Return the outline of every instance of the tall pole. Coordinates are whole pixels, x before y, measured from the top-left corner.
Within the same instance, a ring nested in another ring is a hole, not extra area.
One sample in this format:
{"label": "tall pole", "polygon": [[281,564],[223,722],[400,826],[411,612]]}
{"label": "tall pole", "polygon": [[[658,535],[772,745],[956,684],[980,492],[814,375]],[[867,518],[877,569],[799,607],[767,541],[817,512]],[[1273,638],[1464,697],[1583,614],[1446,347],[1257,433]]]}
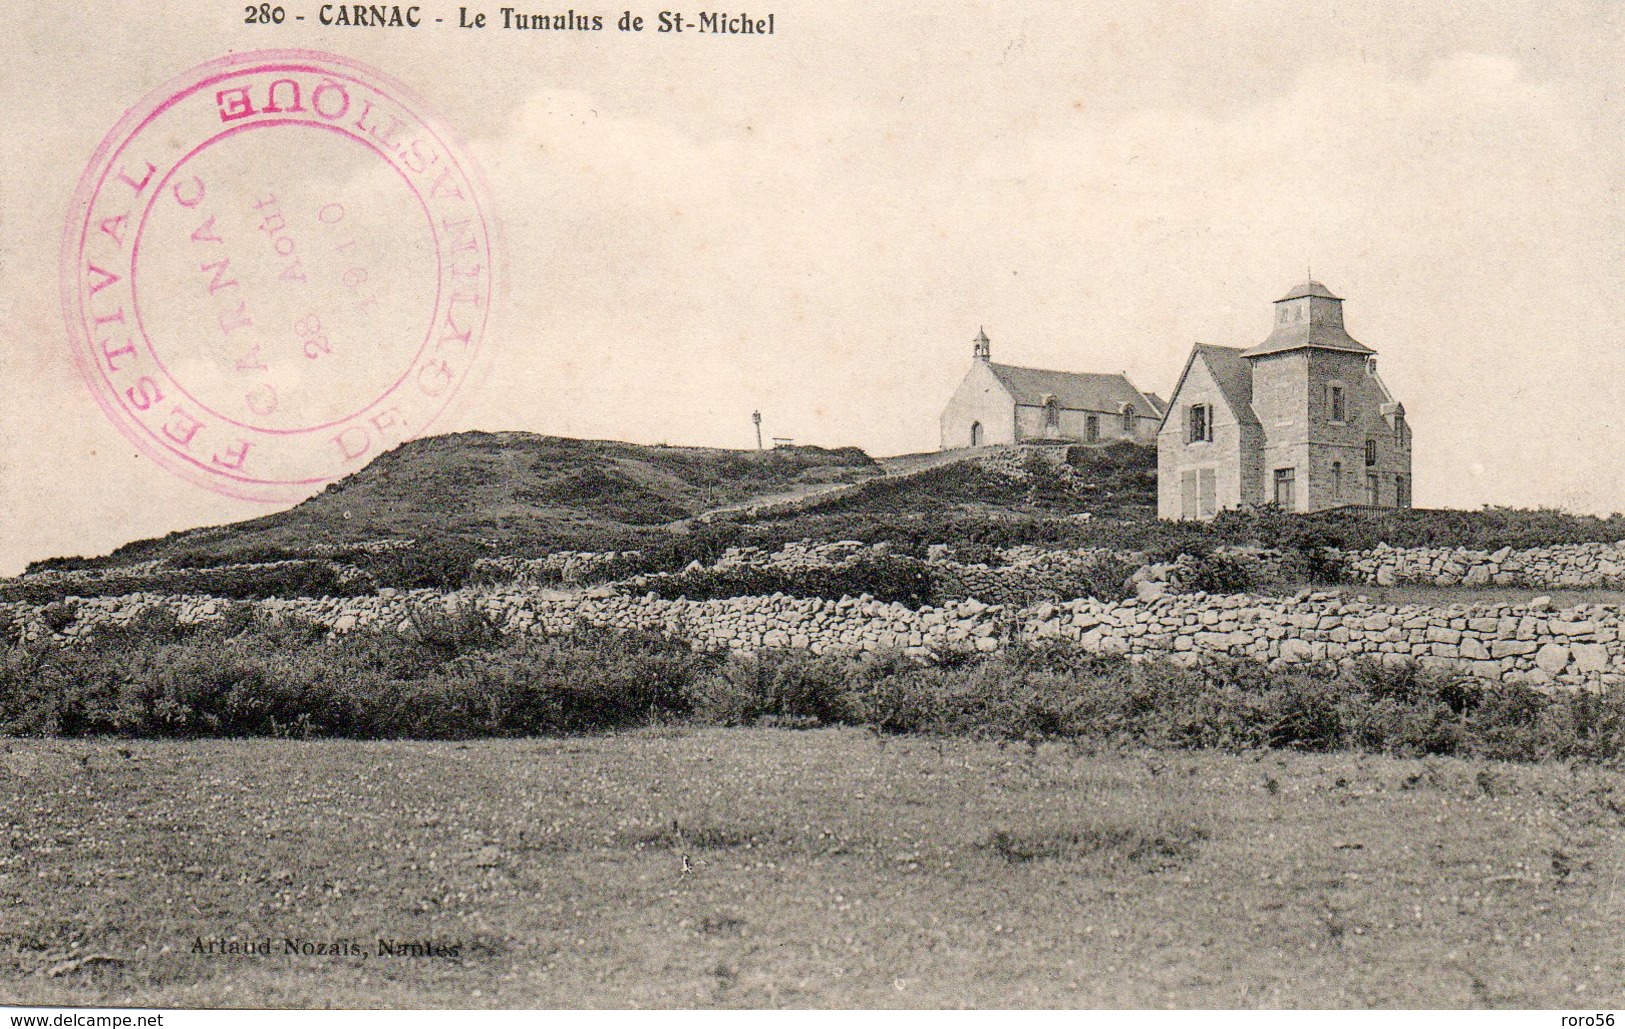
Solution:
{"label": "tall pole", "polygon": [[755,428],[757,447],[759,451],[764,449],[761,428],[762,416],[760,410],[754,410],[752,414],[752,418]]}

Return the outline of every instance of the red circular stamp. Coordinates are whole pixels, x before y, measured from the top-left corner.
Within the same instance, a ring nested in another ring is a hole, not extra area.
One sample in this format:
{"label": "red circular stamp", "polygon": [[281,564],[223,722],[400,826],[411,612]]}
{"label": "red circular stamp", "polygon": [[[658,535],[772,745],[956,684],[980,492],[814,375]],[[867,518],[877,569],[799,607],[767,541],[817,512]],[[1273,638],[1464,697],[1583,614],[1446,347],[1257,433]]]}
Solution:
{"label": "red circular stamp", "polygon": [[105,412],[145,453],[192,481],[233,496],[272,501],[296,500],[427,428],[467,378],[487,324],[493,277],[493,246],[477,170],[450,134],[404,87],[348,58],[307,51],[259,51],[228,56],[193,69],[133,107],[105,139],[83,175],[69,217],[62,257],[63,305],[77,364]]}

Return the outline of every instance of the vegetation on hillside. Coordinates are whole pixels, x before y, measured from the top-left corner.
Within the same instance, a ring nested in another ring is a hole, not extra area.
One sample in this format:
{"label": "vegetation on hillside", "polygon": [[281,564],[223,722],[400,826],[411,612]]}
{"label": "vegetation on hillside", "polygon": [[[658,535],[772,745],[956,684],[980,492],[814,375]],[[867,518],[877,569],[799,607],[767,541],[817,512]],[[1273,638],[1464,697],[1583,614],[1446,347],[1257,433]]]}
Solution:
{"label": "vegetation on hillside", "polygon": [[[1231,581],[1209,555],[1220,545],[1263,546],[1292,554],[1296,581],[1331,581],[1339,573],[1330,551],[1392,546],[1455,546],[1489,550],[1625,539],[1625,516],[1594,517],[1553,510],[1345,510],[1293,516],[1272,507],[1224,512],[1210,522],[1165,522],[1155,519],[1155,452],[1132,444],[1071,449],[1068,464],[996,450],[892,477],[858,449],[782,448],[765,451],[725,451],[563,439],[520,433],[464,433],[406,443],[302,505],[264,518],[127,544],[104,559],[62,558],[35,562],[29,571],[103,569],[106,581],[0,583],[0,598],[46,604],[69,595],[114,595],[139,591],[206,593],[229,598],[367,593],[380,588],[458,588],[474,581],[474,564],[484,556],[534,557],[557,551],[638,551],[618,572],[674,575],[693,562],[711,563],[729,546],[780,547],[789,542],[844,540],[889,544],[898,556],[921,558],[934,543],[990,561],[998,548],[1024,544],[1058,548],[1109,548],[1167,561],[1184,553],[1214,564],[1216,585]],[[850,485],[793,513],[734,512],[697,522],[692,515],[765,497],[797,494],[831,482]],[[836,583],[784,582],[759,576],[764,589],[806,596],[826,596]],[[751,588],[736,575],[694,585],[688,596],[732,595]],[[897,583],[857,591],[922,602],[928,591]],[[161,567],[114,575],[114,569],[155,559]],[[296,562],[249,570],[227,565]]]}
{"label": "vegetation on hillside", "polygon": [[283,512],[226,526],[189,530],[125,545],[104,558],[57,558],[34,562],[28,571],[109,567],[162,558],[175,565],[196,567],[246,561],[345,556],[367,563],[353,548],[382,539],[415,539],[419,549],[441,555],[481,547],[486,553],[544,553],[554,549],[629,549],[655,527],[719,507],[802,486],[857,481],[881,474],[874,460],[857,448],[784,447],[760,451],[654,446],[509,433],[467,432],[406,442],[307,501]]}

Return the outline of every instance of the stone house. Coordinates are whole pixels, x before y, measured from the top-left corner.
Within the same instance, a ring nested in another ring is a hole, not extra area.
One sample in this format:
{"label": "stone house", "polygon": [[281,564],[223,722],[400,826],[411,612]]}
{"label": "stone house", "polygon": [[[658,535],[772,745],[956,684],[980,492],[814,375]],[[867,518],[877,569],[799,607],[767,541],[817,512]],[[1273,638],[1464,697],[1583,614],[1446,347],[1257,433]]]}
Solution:
{"label": "stone house", "polygon": [[1124,374],[1079,373],[1028,368],[991,362],[991,343],[983,331],[975,338],[972,365],[946,406],[940,418],[941,449],[947,449],[1027,442],[1055,442],[1102,444],[1124,440],[1153,445],[1165,409],[1162,399],[1137,389]]}
{"label": "stone house", "polygon": [[1260,344],[1248,349],[1199,344],[1194,347],[1179,378],[1158,433],[1158,514],[1165,519],[1209,518],[1221,509],[1274,502],[1288,511],[1305,512],[1345,506],[1408,507],[1411,502],[1411,432],[1403,409],[1377,374],[1375,351],[1352,338],[1344,328],[1342,300],[1312,278],[1275,302],[1272,333]]}

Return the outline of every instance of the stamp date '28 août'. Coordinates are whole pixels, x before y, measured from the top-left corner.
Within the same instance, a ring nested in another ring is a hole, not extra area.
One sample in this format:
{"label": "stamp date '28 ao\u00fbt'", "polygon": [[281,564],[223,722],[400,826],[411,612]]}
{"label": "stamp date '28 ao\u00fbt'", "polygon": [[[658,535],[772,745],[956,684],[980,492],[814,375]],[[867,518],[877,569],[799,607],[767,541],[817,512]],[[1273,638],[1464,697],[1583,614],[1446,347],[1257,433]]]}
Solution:
{"label": "stamp date '28 ao\u00fbt'", "polygon": [[62,270],[65,313],[79,368],[107,414],[144,452],[191,480],[232,496],[275,501],[298,499],[396,443],[422,434],[466,378],[487,324],[494,250],[472,161],[405,88],[347,58],[304,51],[259,51],[224,58],[195,68],[130,110],[101,145],[80,183],[66,232]]}

